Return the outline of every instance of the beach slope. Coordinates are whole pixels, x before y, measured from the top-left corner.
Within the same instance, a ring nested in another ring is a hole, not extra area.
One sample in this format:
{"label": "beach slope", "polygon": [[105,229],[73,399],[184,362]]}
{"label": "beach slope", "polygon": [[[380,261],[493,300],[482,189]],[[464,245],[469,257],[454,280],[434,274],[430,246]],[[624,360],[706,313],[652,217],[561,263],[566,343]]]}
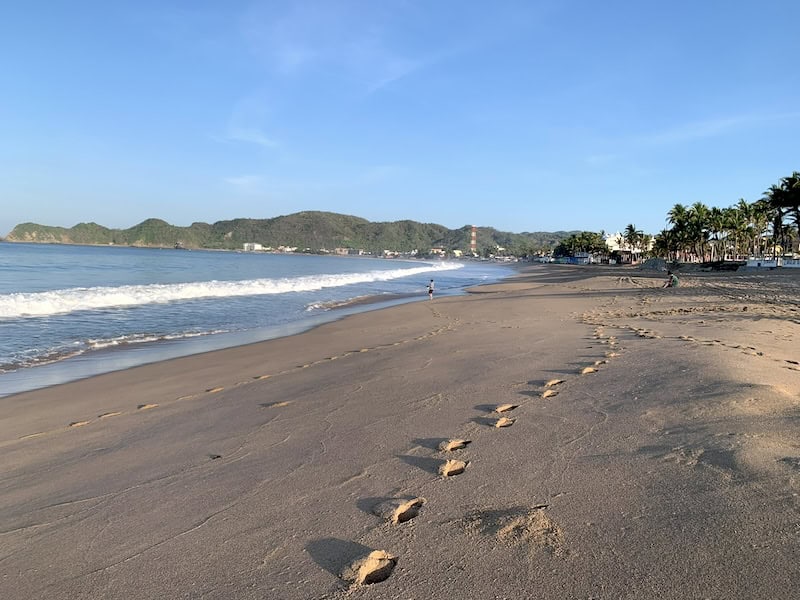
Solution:
{"label": "beach slope", "polygon": [[0,598],[266,598],[284,600],[334,598],[794,598],[798,584],[798,489],[800,485],[800,377],[798,283],[789,274],[704,274],[682,277],[680,289],[660,290],[661,279],[632,269],[603,270],[575,267],[536,267],[505,283],[476,288],[469,296],[435,299],[352,316],[297,336],[145,366],[2,399],[0,501]]}

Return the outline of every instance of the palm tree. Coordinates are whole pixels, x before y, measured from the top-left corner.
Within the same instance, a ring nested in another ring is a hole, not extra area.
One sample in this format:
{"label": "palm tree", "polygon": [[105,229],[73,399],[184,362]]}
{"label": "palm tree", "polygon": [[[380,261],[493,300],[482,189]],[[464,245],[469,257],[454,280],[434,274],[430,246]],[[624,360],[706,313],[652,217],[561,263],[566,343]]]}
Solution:
{"label": "palm tree", "polygon": [[789,176],[781,179],[781,187],[784,191],[784,207],[790,209],[794,217],[796,222],[800,223],[800,172],[795,171]]}
{"label": "palm tree", "polygon": [[640,241],[641,254],[641,258],[648,258],[651,254],[651,249],[654,241],[654,237],[650,234],[642,234]]}
{"label": "palm tree", "polygon": [[710,259],[713,263],[716,257],[715,255],[720,256],[724,261],[725,255],[724,251],[720,253],[721,238],[722,234],[726,232],[726,222],[723,210],[713,206],[708,212],[707,221],[709,231],[712,236],[713,244],[710,244]]}
{"label": "palm tree", "polygon": [[689,210],[689,221],[688,225],[690,238],[695,251],[695,255],[699,257],[702,262],[706,260],[705,250],[709,237],[709,218],[710,214],[707,206],[700,202],[696,202]]}
{"label": "palm tree", "polygon": [[781,254],[785,249],[785,242],[788,228],[784,225],[783,221],[785,214],[781,208],[775,208],[773,213],[772,230],[773,259],[778,257],[778,247],[781,246]]}
{"label": "palm tree", "polygon": [[664,258],[668,261],[677,261],[679,248],[680,250],[679,240],[674,231],[669,229],[665,229],[655,236],[652,250],[655,255]]}
{"label": "palm tree", "polygon": [[675,250],[675,259],[677,260],[679,251],[683,253],[683,259],[686,260],[686,253],[689,247],[688,241],[689,239],[689,209],[681,204],[676,204],[668,212],[667,220],[672,226],[670,238],[671,248]]}
{"label": "palm tree", "polygon": [[[722,210],[726,233],[727,234],[723,248],[723,259],[730,257],[736,259],[743,254],[747,247],[748,241],[748,232],[749,220],[747,217],[747,212],[742,210],[736,205]],[[746,202],[745,205],[749,207]]]}
{"label": "palm tree", "polygon": [[779,243],[784,250],[788,229],[784,224],[784,217],[790,210],[794,211],[791,182],[787,185],[784,177],[780,185],[772,185],[765,191],[762,200],[764,200],[769,210],[769,215],[772,227],[772,235],[773,257],[777,257],[777,247]]}
{"label": "palm tree", "polygon": [[[731,208],[735,215],[733,218],[737,225],[736,230],[742,239],[737,239],[737,247],[736,251],[737,257],[743,254],[742,250],[747,249],[746,253],[755,256],[757,244],[756,237],[756,228],[755,224],[756,214],[755,204],[749,204],[741,197],[735,206]],[[745,240],[753,243],[749,246],[745,246]]]}
{"label": "palm tree", "polygon": [[686,222],[688,218],[688,209],[684,205],[680,204],[675,204],[668,212],[667,219],[670,224],[674,225],[679,225]]}
{"label": "palm tree", "polygon": [[[794,233],[800,230],[800,172],[795,171],[791,175],[781,179],[781,187],[784,191],[783,206],[792,216],[795,227],[794,231],[788,229],[786,234],[790,237],[794,237]],[[794,244],[792,241],[792,248],[794,251]]]}
{"label": "palm tree", "polygon": [[643,239],[643,231],[637,230],[635,225],[630,224],[624,229],[623,238],[631,253],[631,258],[632,262],[636,262],[635,256],[637,251],[641,252],[641,243]]}
{"label": "palm tree", "polygon": [[771,216],[772,210],[767,200],[763,198],[750,205],[750,221],[753,244],[753,255],[757,257],[763,257],[765,252],[765,235],[769,224],[772,220]]}

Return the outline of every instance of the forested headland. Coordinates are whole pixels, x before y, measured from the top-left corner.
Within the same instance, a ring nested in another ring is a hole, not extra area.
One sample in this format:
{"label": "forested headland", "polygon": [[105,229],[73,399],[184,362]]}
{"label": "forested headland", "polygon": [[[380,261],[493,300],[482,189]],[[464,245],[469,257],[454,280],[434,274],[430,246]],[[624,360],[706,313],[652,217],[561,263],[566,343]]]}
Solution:
{"label": "forested headland", "polygon": [[[358,217],[329,212],[307,211],[268,219],[234,219],[210,224],[198,222],[186,227],[175,226],[159,219],[148,219],[128,229],[111,229],[95,223],[83,223],[67,228],[28,223],[18,224],[7,236],[6,241],[23,242],[160,247],[173,247],[215,249],[242,249],[244,243],[256,243],[266,248],[293,247],[300,251],[317,252],[322,249],[351,248],[377,254],[385,251],[428,253],[433,248],[440,248],[448,253],[454,250],[469,251],[472,225],[451,229],[441,225],[407,220],[391,222],[372,222]],[[572,232],[502,232],[490,227],[477,227],[477,244],[479,253],[494,252],[498,246],[517,256],[538,253],[548,253]]]}

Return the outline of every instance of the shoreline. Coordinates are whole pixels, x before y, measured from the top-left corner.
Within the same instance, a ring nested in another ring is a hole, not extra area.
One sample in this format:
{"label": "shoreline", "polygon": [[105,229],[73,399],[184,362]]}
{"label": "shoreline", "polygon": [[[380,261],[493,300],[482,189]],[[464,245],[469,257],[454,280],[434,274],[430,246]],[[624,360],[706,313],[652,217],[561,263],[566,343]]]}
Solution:
{"label": "shoreline", "polygon": [[32,367],[26,367],[0,374],[0,399],[17,394],[72,382],[169,360],[249,345],[299,335],[322,325],[362,312],[387,308],[406,302],[416,301],[413,296],[396,294],[389,298],[374,296],[344,303],[299,322],[278,326],[238,332],[215,333],[202,336],[124,344],[86,351]]}
{"label": "shoreline", "polygon": [[[630,270],[605,273],[558,267],[520,273],[507,281],[478,287],[468,294],[355,314],[297,335],[143,366],[5,398],[0,440],[8,468],[0,484],[0,540],[9,577],[0,580],[0,594],[25,600],[44,596],[126,598],[178,597],[307,599],[426,598],[456,594],[469,598],[702,597],[793,598],[796,591],[796,514],[800,507],[799,388],[797,277],[762,274],[687,274],[677,289],[661,290],[661,274]],[[384,580],[371,584],[353,582],[351,567],[372,551],[392,557]],[[440,449],[456,438],[472,442],[460,450]],[[407,503],[415,509],[396,521],[393,512]]]}
{"label": "shoreline", "polygon": [[[45,363],[0,373],[0,399],[17,394],[40,389],[168,360],[263,342],[301,334],[320,326],[358,313],[384,309],[408,302],[427,301],[427,295],[407,294],[385,294],[355,297],[323,308],[317,313],[297,322],[242,331],[227,332],[173,339],[162,339],[136,343],[113,345],[98,349],[90,349]],[[439,291],[439,297],[455,296],[467,293],[465,289]],[[511,274],[497,281],[515,276]]]}
{"label": "shoreline", "polygon": [[[299,322],[280,326],[237,332],[229,332],[172,340],[161,340],[121,345],[86,351],[50,362],[0,374],[0,399],[17,394],[37,390],[164,361],[259,343],[301,334],[327,323],[346,318],[351,315],[374,310],[381,310],[408,302],[427,301],[427,296],[421,297],[408,294],[393,294],[388,296],[377,295],[357,297],[326,308],[324,312]],[[516,280],[538,274],[536,281],[544,283],[555,283],[566,280],[577,280],[635,270],[636,266],[568,265],[552,264],[510,263],[501,265],[515,272],[494,282],[443,294],[438,290],[437,298],[472,293],[482,287]],[[645,275],[658,273],[653,271],[644,271]]]}

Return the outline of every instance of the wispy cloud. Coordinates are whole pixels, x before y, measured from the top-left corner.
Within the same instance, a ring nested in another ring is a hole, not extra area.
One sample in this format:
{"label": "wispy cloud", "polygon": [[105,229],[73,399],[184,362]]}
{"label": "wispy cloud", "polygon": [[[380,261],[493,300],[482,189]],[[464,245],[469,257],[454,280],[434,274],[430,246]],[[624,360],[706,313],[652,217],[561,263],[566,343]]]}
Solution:
{"label": "wispy cloud", "polygon": [[237,127],[232,127],[228,129],[227,135],[227,139],[242,142],[255,144],[264,147],[271,148],[278,145],[276,141],[268,137],[261,131],[257,129]]}
{"label": "wispy cloud", "polygon": [[588,151],[582,160],[589,167],[606,169],[610,168],[623,169],[632,176],[648,175],[649,171],[636,166],[636,152],[654,148],[676,146],[702,140],[725,137],[751,129],[789,121],[800,121],[800,112],[769,113],[765,112],[757,113],[753,112],[730,116],[718,117],[682,123],[663,130],[596,139],[592,143],[593,149]]}
{"label": "wispy cloud", "polygon": [[224,182],[239,192],[247,194],[259,193],[262,189],[263,178],[258,175],[243,175],[239,176],[234,176],[225,178]]}
{"label": "wispy cloud", "polygon": [[379,72],[376,72],[375,77],[367,86],[367,90],[370,94],[376,92],[389,85],[410,75],[426,66],[430,61],[423,61],[398,58],[387,62],[381,67]]}
{"label": "wispy cloud", "polygon": [[268,103],[264,93],[254,93],[239,100],[231,111],[225,130],[222,135],[212,136],[216,141],[229,142],[238,142],[252,144],[265,148],[273,148],[279,145],[277,140],[266,134],[264,130],[268,119]]}
{"label": "wispy cloud", "polygon": [[246,11],[241,20],[241,31],[246,44],[254,56],[271,68],[284,73],[292,73],[326,54],[325,50],[330,49],[332,33],[339,28],[337,16],[333,6],[327,6],[313,2],[295,3],[288,6],[273,2],[256,2]]}
{"label": "wispy cloud", "polygon": [[654,145],[663,145],[674,144],[701,139],[722,136],[756,126],[768,123],[789,120],[795,120],[800,118],[800,112],[793,112],[789,113],[761,114],[754,113],[708,119],[678,125],[672,128],[642,136],[639,141],[645,144]]}
{"label": "wispy cloud", "polygon": [[398,27],[395,18],[404,3],[310,2],[293,3],[282,11],[272,2],[257,3],[242,17],[241,30],[245,41],[252,54],[270,69],[285,75],[301,75],[306,71],[323,68],[329,73],[337,71],[348,79],[359,81],[370,94],[408,76],[431,63],[431,58],[419,57],[416,52],[403,51],[390,43],[387,32]]}

